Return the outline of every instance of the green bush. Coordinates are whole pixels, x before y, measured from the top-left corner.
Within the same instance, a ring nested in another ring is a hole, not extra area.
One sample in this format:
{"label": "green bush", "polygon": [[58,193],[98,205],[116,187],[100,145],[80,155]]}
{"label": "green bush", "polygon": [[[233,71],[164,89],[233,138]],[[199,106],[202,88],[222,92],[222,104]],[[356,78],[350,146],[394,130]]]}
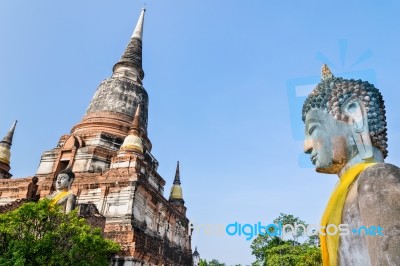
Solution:
{"label": "green bush", "polygon": [[0,265],[25,266],[47,265],[49,266],[58,265],[62,266],[67,265],[81,266],[88,265],[109,265],[109,261],[112,255],[116,254],[120,249],[118,244],[110,240],[105,239],[102,235],[100,229],[89,226],[83,218],[79,218],[76,211],[65,214],[61,212],[58,207],[51,204],[49,200],[42,200],[37,203],[27,203],[15,210],[4,214],[0,214]]}

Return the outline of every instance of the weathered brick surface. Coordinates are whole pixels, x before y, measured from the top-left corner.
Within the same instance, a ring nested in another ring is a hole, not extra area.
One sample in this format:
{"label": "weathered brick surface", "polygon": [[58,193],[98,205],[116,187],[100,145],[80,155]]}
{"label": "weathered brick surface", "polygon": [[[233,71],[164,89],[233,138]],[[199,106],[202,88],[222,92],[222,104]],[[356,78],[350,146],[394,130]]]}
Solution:
{"label": "weathered brick surface", "polygon": [[100,214],[98,210],[94,204],[92,203],[85,203],[78,205],[78,210],[79,208],[78,215],[81,217],[85,218],[88,224],[94,228],[99,228],[104,233],[105,224],[106,222],[106,218]]}

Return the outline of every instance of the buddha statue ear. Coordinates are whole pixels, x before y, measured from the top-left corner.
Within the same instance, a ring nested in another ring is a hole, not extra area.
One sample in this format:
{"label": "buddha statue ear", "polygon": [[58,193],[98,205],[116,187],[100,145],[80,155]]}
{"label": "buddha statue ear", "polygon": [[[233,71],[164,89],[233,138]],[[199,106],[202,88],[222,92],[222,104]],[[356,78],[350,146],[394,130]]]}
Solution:
{"label": "buddha statue ear", "polygon": [[74,181],[74,177],[70,177],[68,186],[68,190],[70,190],[72,186],[72,184]]}
{"label": "buddha statue ear", "polygon": [[352,136],[358,150],[360,157],[364,160],[366,160],[373,157],[373,153],[372,144],[369,132],[367,111],[364,104],[361,100],[357,99],[350,99],[342,105],[342,113],[349,117],[348,122],[352,127]]}

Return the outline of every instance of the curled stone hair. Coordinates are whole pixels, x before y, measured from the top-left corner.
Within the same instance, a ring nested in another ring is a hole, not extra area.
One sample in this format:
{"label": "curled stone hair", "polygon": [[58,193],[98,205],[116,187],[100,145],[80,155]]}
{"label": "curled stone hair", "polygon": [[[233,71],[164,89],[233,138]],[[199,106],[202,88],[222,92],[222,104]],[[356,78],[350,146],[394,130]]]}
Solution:
{"label": "curled stone hair", "polygon": [[59,174],[67,174],[71,180],[71,178],[73,179],[75,178],[75,174],[73,173],[71,168],[67,168],[59,172]]}
{"label": "curled stone hair", "polygon": [[304,123],[307,112],[313,109],[321,109],[326,111],[337,120],[347,122],[349,118],[347,115],[341,112],[342,105],[349,99],[358,99],[362,101],[366,108],[368,120],[369,132],[371,138],[372,144],[382,151],[384,158],[386,158],[388,153],[387,148],[387,129],[385,105],[381,94],[378,89],[368,82],[364,81],[351,79],[349,80],[338,77],[334,77],[327,66],[325,64],[322,69],[322,80],[308,96],[303,106],[302,113],[302,119]]}

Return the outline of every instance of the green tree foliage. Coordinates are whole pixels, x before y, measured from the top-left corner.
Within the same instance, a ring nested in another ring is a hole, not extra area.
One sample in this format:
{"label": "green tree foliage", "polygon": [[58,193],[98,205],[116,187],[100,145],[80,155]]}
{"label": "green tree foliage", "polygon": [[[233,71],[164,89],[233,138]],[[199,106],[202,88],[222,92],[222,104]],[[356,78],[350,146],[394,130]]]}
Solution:
{"label": "green tree foliage", "polygon": [[[280,216],[273,221],[275,225],[276,224],[281,224],[283,225],[288,224],[292,225],[296,224],[305,226],[305,227],[309,226],[304,221],[297,217],[292,216],[294,215],[283,214],[285,213],[280,213]],[[299,227],[296,232],[293,232],[293,239],[296,243],[298,240],[298,239],[301,235],[305,233],[302,227]],[[289,230],[288,228],[287,231]]]}
{"label": "green tree foliage", "polygon": [[226,266],[226,264],[224,263],[220,263],[218,260],[214,259],[212,260],[207,264],[210,266]]}
{"label": "green tree foliage", "polygon": [[[251,266],[293,266],[291,265],[300,266],[318,266],[322,265],[322,261],[320,248],[318,246],[318,236],[313,236],[307,237],[302,228],[299,228],[293,235],[292,239],[287,240],[283,240],[279,237],[275,236],[269,236],[268,234],[262,235],[258,235],[253,241],[251,245],[252,253],[256,257],[256,261]],[[303,225],[306,227],[309,225],[297,217],[281,213],[279,217],[272,222],[277,225],[281,223],[282,225],[289,224],[294,225],[295,223]],[[299,243],[300,239],[303,239],[302,243]],[[270,230],[274,230],[271,227]]]}
{"label": "green tree foliage", "polygon": [[214,259],[209,262],[207,262],[207,260],[200,259],[200,261],[199,266],[226,266],[226,264],[224,263],[219,262],[218,260]]}
{"label": "green tree foliage", "polygon": [[199,266],[208,266],[208,264],[206,260],[200,259]]}
{"label": "green tree foliage", "polygon": [[110,240],[105,239],[102,235],[100,229],[94,229],[89,226],[83,218],[79,218],[76,211],[66,214],[61,213],[57,207],[52,205],[49,200],[42,200],[37,203],[26,203],[16,210],[4,214],[0,214],[0,265],[8,266],[25,266],[44,265],[53,266],[75,265],[79,266],[90,265],[108,265],[110,257],[121,249],[119,245]]}
{"label": "green tree foliage", "polygon": [[294,266],[292,265],[301,266],[318,266],[322,265],[321,253],[319,248],[312,246],[307,245],[309,244],[294,245],[286,240],[283,244],[276,246],[266,250],[266,259],[263,265],[280,266]]}

